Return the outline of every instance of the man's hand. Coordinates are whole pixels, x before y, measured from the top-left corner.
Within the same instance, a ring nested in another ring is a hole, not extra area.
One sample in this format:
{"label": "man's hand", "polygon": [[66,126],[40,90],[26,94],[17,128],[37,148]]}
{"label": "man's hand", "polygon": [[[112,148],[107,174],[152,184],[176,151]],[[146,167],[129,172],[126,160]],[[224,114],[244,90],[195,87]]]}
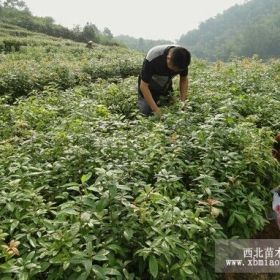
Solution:
{"label": "man's hand", "polygon": [[186,99],[185,101],[181,101],[180,104],[180,109],[183,110],[185,109],[186,105]]}
{"label": "man's hand", "polygon": [[159,108],[158,110],[154,112],[154,115],[158,118],[160,119],[161,118],[163,114],[161,110]]}
{"label": "man's hand", "polygon": [[140,85],[140,89],[142,93],[144,98],[153,112],[155,112],[159,109],[156,103],[153,98],[149,88],[149,84],[141,80]]}

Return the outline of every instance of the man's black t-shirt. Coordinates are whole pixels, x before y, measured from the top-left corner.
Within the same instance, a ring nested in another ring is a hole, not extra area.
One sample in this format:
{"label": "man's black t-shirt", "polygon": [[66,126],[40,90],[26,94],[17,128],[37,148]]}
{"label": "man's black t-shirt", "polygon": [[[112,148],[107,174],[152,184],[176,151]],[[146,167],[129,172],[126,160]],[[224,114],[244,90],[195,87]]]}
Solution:
{"label": "man's black t-shirt", "polygon": [[[175,75],[179,74],[181,76],[188,76],[188,67],[184,70],[179,72],[175,72],[171,70],[167,67],[167,57],[168,51],[177,45],[161,45],[153,48],[148,52],[144,60],[141,73],[138,82],[139,87],[141,79],[145,82],[149,84],[149,88],[151,92],[164,95],[168,93],[172,87],[172,79]],[[140,93],[140,88],[139,91]]]}

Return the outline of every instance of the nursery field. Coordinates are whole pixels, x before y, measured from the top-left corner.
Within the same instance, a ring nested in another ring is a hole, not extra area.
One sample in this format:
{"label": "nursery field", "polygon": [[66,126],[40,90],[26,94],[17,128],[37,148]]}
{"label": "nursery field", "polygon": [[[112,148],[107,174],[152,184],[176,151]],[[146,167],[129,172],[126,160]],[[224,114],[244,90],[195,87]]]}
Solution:
{"label": "nursery field", "polygon": [[[228,63],[219,62],[211,63],[194,59],[189,70],[190,87],[188,101],[183,109],[178,101],[163,110],[163,117],[142,117],[137,110],[137,77],[145,55],[123,48],[97,45],[92,49],[87,49],[84,45],[65,40],[53,41],[48,37],[30,36],[18,47],[11,43],[9,48],[5,47],[6,38],[14,37],[9,42],[18,42],[23,39],[7,33],[0,41],[0,279],[69,280],[98,279],[177,279],[208,280],[221,278],[214,271],[214,239],[235,237],[248,238],[261,231],[267,222],[265,213],[271,209],[271,189],[280,184],[280,165],[272,156],[273,139],[280,130],[280,60],[261,61],[257,58],[236,59]],[[178,90],[174,81],[176,96]]]}

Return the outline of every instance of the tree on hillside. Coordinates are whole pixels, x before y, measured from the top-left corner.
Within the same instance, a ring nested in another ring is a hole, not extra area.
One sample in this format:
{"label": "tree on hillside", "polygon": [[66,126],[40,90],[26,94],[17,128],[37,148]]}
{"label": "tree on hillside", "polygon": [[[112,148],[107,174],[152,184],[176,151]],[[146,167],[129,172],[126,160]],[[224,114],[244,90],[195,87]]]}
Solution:
{"label": "tree on hillside", "polygon": [[73,30],[71,30],[75,39],[75,40],[79,41],[83,41],[81,37],[82,31],[82,27],[80,25],[76,25],[71,29]]}
{"label": "tree on hillside", "polygon": [[109,38],[113,38],[113,34],[111,32],[109,28],[105,27],[103,33],[103,34]]}
{"label": "tree on hillside", "polygon": [[138,40],[138,49],[141,51],[145,51],[145,43],[143,38],[141,36]]}
{"label": "tree on hillside", "polygon": [[132,49],[134,49],[142,52],[146,52],[151,48],[157,45],[166,44],[173,44],[174,42],[166,40],[152,40],[141,38],[143,37],[137,38],[139,39],[126,35],[118,35],[120,36],[116,36],[115,39],[116,41],[123,44]]}
{"label": "tree on hillside", "polygon": [[99,31],[95,25],[91,23],[87,23],[84,27],[82,33],[82,37],[85,41],[89,41],[98,42],[98,37]]}
{"label": "tree on hillside", "polygon": [[55,24],[55,22],[53,18],[48,16],[49,17],[44,17],[42,18],[42,22],[43,22],[47,25],[49,26]]}
{"label": "tree on hillside", "polygon": [[4,5],[3,3],[4,7],[6,7],[15,8],[21,10],[28,10],[28,8],[25,2],[21,0],[5,0]]}

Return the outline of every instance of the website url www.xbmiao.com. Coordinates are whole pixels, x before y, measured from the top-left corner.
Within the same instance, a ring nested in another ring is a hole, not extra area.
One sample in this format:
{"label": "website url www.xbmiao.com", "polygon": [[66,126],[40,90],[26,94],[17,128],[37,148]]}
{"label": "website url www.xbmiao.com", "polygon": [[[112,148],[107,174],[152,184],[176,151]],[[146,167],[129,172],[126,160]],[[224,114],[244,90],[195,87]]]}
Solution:
{"label": "website url www.xbmiao.com", "polygon": [[226,260],[226,266],[230,267],[247,266],[261,266],[259,267],[266,266],[280,266],[280,260],[262,260],[250,259],[245,261],[241,260]]}

